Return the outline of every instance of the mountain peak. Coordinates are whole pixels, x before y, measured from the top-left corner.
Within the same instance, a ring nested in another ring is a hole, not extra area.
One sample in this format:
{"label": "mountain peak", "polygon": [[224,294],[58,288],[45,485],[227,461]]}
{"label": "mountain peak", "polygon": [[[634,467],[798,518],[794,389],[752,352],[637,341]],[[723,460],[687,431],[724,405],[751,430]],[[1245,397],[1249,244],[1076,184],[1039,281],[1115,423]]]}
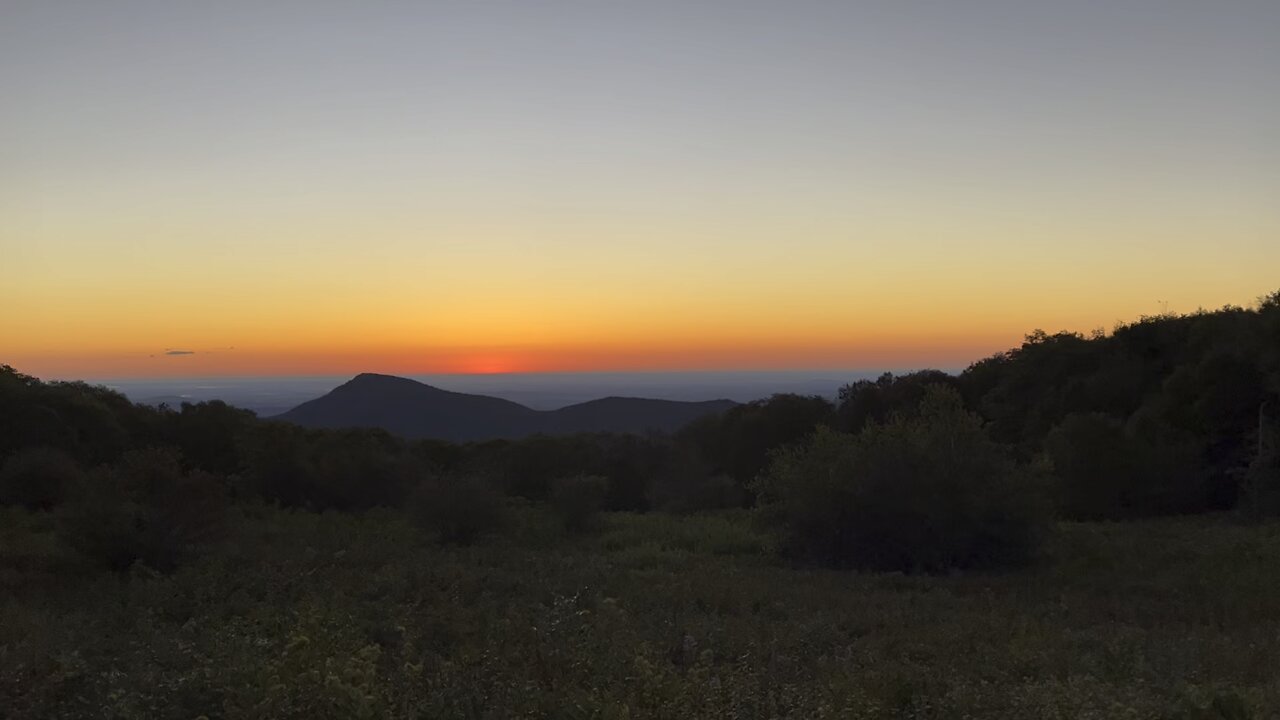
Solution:
{"label": "mountain peak", "polygon": [[366,372],[361,372],[353,377],[349,382],[362,382],[360,383],[375,382],[396,381],[403,382],[414,382],[407,378],[378,373]]}
{"label": "mountain peak", "polygon": [[426,437],[458,441],[522,437],[537,433],[672,431],[702,415],[720,412],[736,404],[730,401],[689,402],[611,397],[550,411],[538,411],[505,399],[447,391],[403,377],[374,373],[361,373],[323,397],[308,401],[277,417],[310,427],[379,427],[406,437]]}
{"label": "mountain peak", "polygon": [[343,384],[340,388],[355,388],[360,389],[393,388],[408,389],[412,388],[420,391],[424,389],[446,392],[438,388],[407,378],[379,373],[363,372],[356,375],[350,380]]}

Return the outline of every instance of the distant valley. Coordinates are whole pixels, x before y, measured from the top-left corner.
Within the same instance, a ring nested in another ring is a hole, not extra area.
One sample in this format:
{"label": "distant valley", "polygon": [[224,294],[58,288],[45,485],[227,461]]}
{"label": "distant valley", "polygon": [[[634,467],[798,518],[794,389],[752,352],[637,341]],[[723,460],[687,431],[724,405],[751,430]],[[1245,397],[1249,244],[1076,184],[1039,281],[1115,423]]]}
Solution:
{"label": "distant valley", "polygon": [[[778,393],[818,395],[834,400],[840,387],[860,379],[875,379],[882,369],[811,369],[807,370],[747,370],[551,373],[437,374],[399,375],[444,390],[506,399],[536,410],[553,410],[606,397],[629,397],[687,401],[728,399],[741,403],[762,399]],[[176,408],[185,402],[194,403],[216,400],[256,412],[261,417],[278,416],[307,401],[318,398],[351,379],[352,375],[330,376],[256,376],[116,378],[89,378],[91,382],[102,384],[125,394],[130,400],[154,406],[163,403]],[[911,368],[888,368],[896,373],[908,372]]]}
{"label": "distant valley", "polygon": [[518,438],[540,433],[672,431],[700,417],[725,411],[739,403],[725,399],[698,402],[621,397],[608,397],[551,410],[537,410],[512,401],[494,397],[448,391],[410,379],[365,372],[319,398],[304,403],[273,418],[315,428],[377,427],[407,438],[432,438],[459,442],[504,438]]}

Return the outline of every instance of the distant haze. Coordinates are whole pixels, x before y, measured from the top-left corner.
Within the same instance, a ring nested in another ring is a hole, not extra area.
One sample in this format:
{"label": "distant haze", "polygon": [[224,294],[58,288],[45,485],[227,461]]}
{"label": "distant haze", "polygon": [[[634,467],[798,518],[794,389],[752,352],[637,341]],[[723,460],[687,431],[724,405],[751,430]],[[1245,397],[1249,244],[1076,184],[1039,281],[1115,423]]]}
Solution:
{"label": "distant haze", "polygon": [[[696,401],[722,398],[745,402],[784,392],[835,397],[841,385],[863,378],[879,376],[879,372],[855,371],[822,371],[635,373],[523,373],[484,375],[414,375],[408,377],[443,389],[505,398],[541,411],[610,396]],[[351,379],[349,375],[310,377],[167,378],[97,381],[120,391],[136,402],[177,404],[217,399],[254,411],[263,416],[274,415],[322,395]]]}

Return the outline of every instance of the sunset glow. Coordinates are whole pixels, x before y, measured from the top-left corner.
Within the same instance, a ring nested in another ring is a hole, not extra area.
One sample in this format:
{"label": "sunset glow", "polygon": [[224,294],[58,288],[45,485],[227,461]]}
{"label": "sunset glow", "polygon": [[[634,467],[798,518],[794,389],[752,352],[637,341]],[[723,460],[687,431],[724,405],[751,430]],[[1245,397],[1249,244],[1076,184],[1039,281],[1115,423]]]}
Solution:
{"label": "sunset glow", "polygon": [[[41,377],[564,371],[674,369],[959,367],[1016,343],[1032,329],[1089,331],[1148,314],[1249,303],[1280,285],[1280,55],[1275,7],[1151,2],[1147,12],[1117,9],[1085,18],[1063,2],[1043,12],[992,7],[911,9],[895,4],[570,4],[556,12],[520,5],[423,5],[408,13],[346,5],[155,7],[134,16],[107,4],[19,4],[0,25],[0,138],[0,361]],[[999,37],[982,34],[989,20],[1007,27]]]}

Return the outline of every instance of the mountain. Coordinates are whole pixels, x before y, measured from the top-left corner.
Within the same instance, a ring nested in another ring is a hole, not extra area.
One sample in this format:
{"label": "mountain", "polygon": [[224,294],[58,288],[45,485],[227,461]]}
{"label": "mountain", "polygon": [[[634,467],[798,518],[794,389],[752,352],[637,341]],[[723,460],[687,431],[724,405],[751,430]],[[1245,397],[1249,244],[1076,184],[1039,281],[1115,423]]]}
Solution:
{"label": "mountain", "polygon": [[514,402],[493,397],[447,391],[409,379],[365,372],[317,399],[302,404],[274,418],[308,427],[378,427],[405,437],[463,441],[522,437],[538,433],[565,434],[580,432],[642,432],[650,430],[672,431],[699,417],[724,411],[737,404],[729,400],[694,402],[615,397],[609,397],[549,411],[538,411]]}
{"label": "mountain", "polygon": [[613,432],[637,432],[649,429],[675,430],[702,416],[722,412],[738,404],[730,400],[718,400],[697,402],[650,399],[614,396],[572,405],[543,413],[549,422],[544,432],[569,433],[588,431]]}

